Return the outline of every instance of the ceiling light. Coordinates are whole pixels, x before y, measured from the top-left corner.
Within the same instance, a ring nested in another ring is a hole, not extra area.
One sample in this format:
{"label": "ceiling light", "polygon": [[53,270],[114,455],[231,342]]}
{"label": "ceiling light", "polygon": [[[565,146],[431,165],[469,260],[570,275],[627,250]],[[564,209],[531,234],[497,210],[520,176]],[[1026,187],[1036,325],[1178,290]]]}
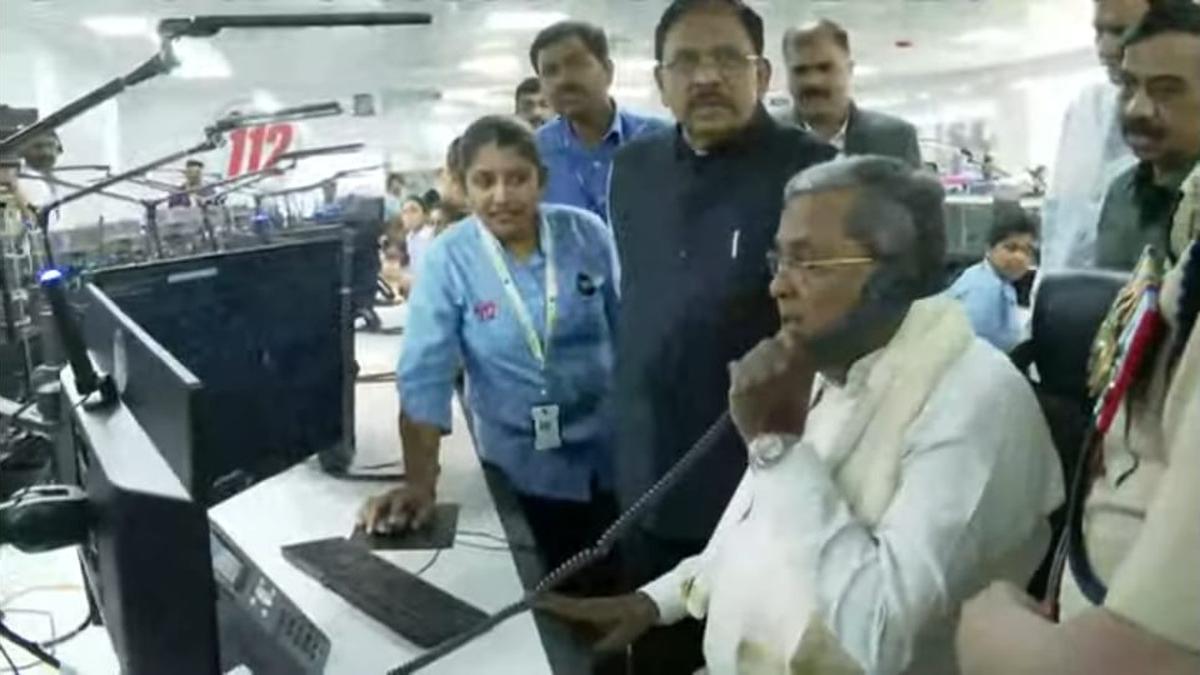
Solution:
{"label": "ceiling light", "polygon": [[465,71],[494,76],[516,76],[522,73],[522,63],[517,57],[510,55],[496,55],[475,58],[460,62],[460,69]]}
{"label": "ceiling light", "polygon": [[484,28],[490,30],[538,30],[569,18],[567,14],[560,12],[524,10],[504,10],[490,12],[485,20]]}
{"label": "ceiling light", "polygon": [[82,25],[98,35],[105,37],[141,37],[155,34],[150,21],[147,17],[129,16],[95,16],[86,18],[81,21]]}
{"label": "ceiling light", "polygon": [[180,64],[171,74],[182,79],[220,79],[232,77],[232,70],[227,60],[221,52],[207,41],[200,39],[181,38],[174,42],[174,53]]}
{"label": "ceiling light", "polygon": [[252,100],[252,104],[255,111],[263,113],[273,113],[277,111],[282,107],[277,98],[268,91],[262,89],[253,91]]}
{"label": "ceiling light", "polygon": [[976,45],[1003,46],[1013,43],[1018,36],[1013,31],[997,28],[985,28],[967,31],[952,39],[954,43],[964,45]]}

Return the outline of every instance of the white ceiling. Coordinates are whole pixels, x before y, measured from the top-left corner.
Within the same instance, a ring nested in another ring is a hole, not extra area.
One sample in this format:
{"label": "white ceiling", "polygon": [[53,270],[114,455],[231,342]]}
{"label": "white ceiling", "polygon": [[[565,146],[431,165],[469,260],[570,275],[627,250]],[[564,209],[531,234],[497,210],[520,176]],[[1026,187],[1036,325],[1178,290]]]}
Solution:
{"label": "white ceiling", "polygon": [[[500,103],[509,100],[514,83],[529,72],[526,49],[539,24],[563,15],[595,22],[608,30],[618,68],[618,96],[654,101],[651,77],[653,28],[667,0],[0,0],[0,99],[6,80],[24,75],[3,66],[15,50],[49,48],[97,71],[97,82],[126,71],[153,53],[154,45],[144,37],[99,37],[81,23],[87,18],[115,16],[156,18],[205,14],[352,11],[419,11],[433,14],[433,26],[263,31],[228,31],[201,41],[218,52],[229,65],[230,78],[209,80],[164,79],[144,85],[156,88],[202,90],[226,99],[255,90],[281,92],[290,102],[298,92],[347,96],[358,91],[379,93],[396,101],[439,96],[450,104]],[[903,79],[953,71],[984,69],[1003,64],[1085,51],[1090,44],[1090,0],[751,0],[767,21],[767,55],[778,61],[780,36],[786,27],[822,15],[839,21],[849,29],[860,70],[859,89],[874,89]],[[778,75],[773,87],[783,88]]]}

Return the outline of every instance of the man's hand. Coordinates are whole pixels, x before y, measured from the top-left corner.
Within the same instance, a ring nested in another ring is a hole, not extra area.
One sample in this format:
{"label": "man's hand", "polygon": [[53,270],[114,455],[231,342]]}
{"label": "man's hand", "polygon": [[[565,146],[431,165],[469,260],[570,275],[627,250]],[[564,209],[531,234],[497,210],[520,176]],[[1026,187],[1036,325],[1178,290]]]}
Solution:
{"label": "man's hand", "polygon": [[[1050,637],[1054,625],[1041,614],[1037,601],[1009,582],[995,582],[963,605],[957,634],[957,650],[961,672],[970,675],[1006,675],[1033,672],[1013,665],[1014,650],[1038,650],[1039,641]],[[1047,663],[1053,663],[1053,656],[1044,653]],[[1044,672],[1058,672],[1054,669]]]}
{"label": "man's hand", "polygon": [[428,524],[433,514],[436,501],[436,493],[434,487],[413,484],[394,489],[382,495],[369,498],[360,511],[358,517],[358,524],[362,526],[366,532],[374,534],[388,534],[401,532],[407,529],[419,529]]}
{"label": "man's hand", "polygon": [[620,652],[655,625],[659,617],[658,609],[650,597],[642,593],[633,593],[628,595],[606,598],[578,599],[552,594],[546,595],[535,604],[537,609],[584,629],[593,639],[597,639],[594,649],[603,655]]}
{"label": "man's hand", "polygon": [[812,385],[815,373],[803,348],[797,341],[782,333],[760,343],[740,360],[730,365],[730,411],[735,424],[747,444],[764,433],[802,435],[808,411]]}

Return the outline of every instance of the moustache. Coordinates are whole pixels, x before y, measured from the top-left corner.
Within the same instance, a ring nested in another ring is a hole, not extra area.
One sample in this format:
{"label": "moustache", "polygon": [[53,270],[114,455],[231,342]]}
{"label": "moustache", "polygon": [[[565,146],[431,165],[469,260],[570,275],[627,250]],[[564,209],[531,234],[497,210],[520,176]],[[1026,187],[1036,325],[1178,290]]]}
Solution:
{"label": "moustache", "polygon": [[553,97],[557,97],[567,95],[583,96],[586,92],[580,86],[573,84],[565,84],[556,88],[553,93]]}
{"label": "moustache", "polygon": [[1144,136],[1152,140],[1162,140],[1166,135],[1166,130],[1161,126],[1146,118],[1122,118],[1122,132],[1126,135],[1137,135]]}
{"label": "moustache", "polygon": [[687,108],[689,112],[700,106],[708,107],[712,106],[732,109],[733,107],[729,100],[725,97],[717,94],[705,93],[707,94],[699,94],[694,96],[689,99]]}
{"label": "moustache", "polygon": [[800,97],[804,99],[814,99],[819,98],[826,99],[831,98],[832,94],[828,89],[820,88],[806,88],[800,90]]}

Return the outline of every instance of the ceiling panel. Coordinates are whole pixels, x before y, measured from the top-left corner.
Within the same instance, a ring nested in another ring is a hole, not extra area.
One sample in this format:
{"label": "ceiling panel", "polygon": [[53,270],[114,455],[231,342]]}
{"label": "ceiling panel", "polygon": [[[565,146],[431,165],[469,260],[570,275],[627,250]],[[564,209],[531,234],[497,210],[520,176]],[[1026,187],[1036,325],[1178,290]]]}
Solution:
{"label": "ceiling panel", "polygon": [[[101,37],[83,26],[84,19],[102,17],[142,17],[150,25],[160,17],[221,13],[317,12],[365,10],[426,11],[435,17],[430,27],[315,29],[299,31],[226,31],[202,42],[205,53],[215,52],[228,63],[229,77],[221,82],[163,84],[244,91],[255,88],[302,89],[318,83],[335,83],[344,90],[385,88],[401,98],[406,90],[417,97],[430,90],[448,91],[448,99],[507,95],[515,81],[529,72],[526,47],[539,26],[565,15],[595,22],[608,30],[618,66],[618,89],[632,96],[651,96],[652,32],[665,0],[181,0],[0,0],[0,53],[29,47],[35,34],[37,48],[53,48],[108,75],[116,75],[149,56],[155,47],[147,37]],[[780,36],[786,27],[822,15],[842,22],[851,32],[861,88],[902,77],[980,68],[1078,50],[1090,44],[1089,0],[845,0],[839,1],[761,0],[752,3],[766,18],[769,57],[778,58]],[[20,76],[7,70],[0,58],[0,78]]]}

